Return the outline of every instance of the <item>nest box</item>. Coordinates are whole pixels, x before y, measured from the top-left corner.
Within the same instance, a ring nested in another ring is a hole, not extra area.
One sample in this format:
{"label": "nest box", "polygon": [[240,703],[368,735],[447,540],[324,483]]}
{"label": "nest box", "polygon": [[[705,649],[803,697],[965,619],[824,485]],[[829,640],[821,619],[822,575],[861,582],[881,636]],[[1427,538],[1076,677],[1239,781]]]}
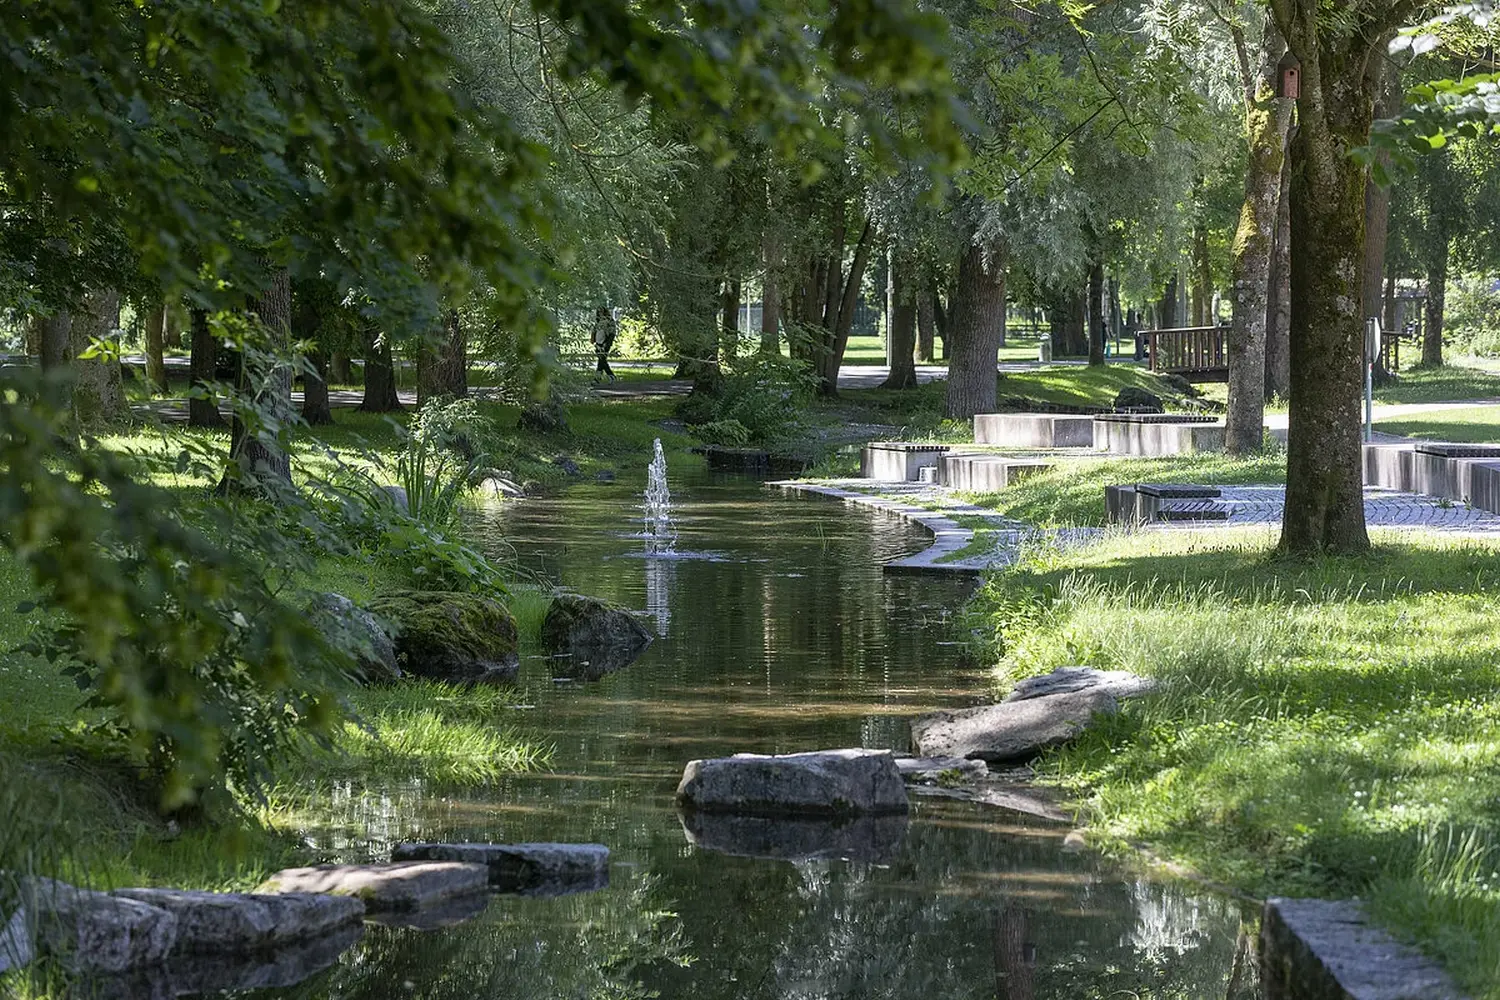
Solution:
{"label": "nest box", "polygon": [[1278,63],[1277,72],[1277,97],[1287,99],[1297,99],[1300,95],[1300,61],[1289,49]]}

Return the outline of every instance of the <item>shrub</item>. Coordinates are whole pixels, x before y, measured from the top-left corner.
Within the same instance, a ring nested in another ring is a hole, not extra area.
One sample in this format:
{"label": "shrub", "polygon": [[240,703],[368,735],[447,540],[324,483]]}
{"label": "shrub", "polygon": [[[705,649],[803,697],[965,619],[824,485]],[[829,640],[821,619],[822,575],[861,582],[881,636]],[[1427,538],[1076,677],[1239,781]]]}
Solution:
{"label": "shrub", "polygon": [[705,441],[733,446],[754,445],[765,447],[787,446],[803,436],[804,428],[800,415],[802,405],[816,389],[816,380],[800,362],[778,356],[757,353],[738,360],[726,371],[713,393],[696,392],[679,407],[678,414]]}

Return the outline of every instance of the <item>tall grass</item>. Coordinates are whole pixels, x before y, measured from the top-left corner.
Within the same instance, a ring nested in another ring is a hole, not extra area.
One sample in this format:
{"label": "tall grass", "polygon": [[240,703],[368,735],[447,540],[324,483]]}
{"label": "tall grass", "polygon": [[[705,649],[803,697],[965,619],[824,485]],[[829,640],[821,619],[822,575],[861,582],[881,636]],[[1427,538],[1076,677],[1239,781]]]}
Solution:
{"label": "tall grass", "polygon": [[1208,875],[1256,894],[1355,896],[1372,899],[1377,916],[1448,964],[1477,996],[1500,998],[1495,956],[1500,952],[1500,838],[1500,629],[1500,551],[1494,544],[1383,535],[1378,553],[1366,559],[1281,560],[1274,557],[1268,534],[1110,536],[1097,544],[1039,555],[987,582],[971,610],[994,644],[998,684],[1072,663],[1128,669],[1159,679],[1160,694],[1126,702],[1117,716],[1041,762],[1039,774],[1074,791],[1095,828],[1116,843],[1147,841]]}

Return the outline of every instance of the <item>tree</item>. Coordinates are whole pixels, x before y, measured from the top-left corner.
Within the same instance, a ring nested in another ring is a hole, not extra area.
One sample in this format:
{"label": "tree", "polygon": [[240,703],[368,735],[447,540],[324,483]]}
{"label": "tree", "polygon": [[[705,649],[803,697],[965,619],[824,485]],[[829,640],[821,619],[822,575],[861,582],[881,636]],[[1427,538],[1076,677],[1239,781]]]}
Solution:
{"label": "tree", "polygon": [[95,428],[130,422],[131,414],[125,395],[119,353],[120,296],[114,289],[94,289],[85,296],[81,309],[72,316],[68,354],[75,375],[72,396],[74,412],[80,427]]}
{"label": "tree", "polygon": [[220,490],[253,492],[275,500],[292,487],[290,459],[283,437],[292,423],[291,393],[293,374],[291,359],[292,290],[290,272],[284,268],[274,268],[253,308],[254,319],[264,338],[256,338],[265,348],[258,350],[247,342],[239,351],[238,389],[255,403],[254,408],[238,407],[231,421],[230,465]]}
{"label": "tree", "polygon": [[419,346],[417,360],[417,401],[419,406],[428,399],[443,396],[462,398],[467,396],[467,371],[468,365],[467,342],[459,312],[456,308],[449,308],[443,312],[443,323],[440,335],[424,338]]}
{"label": "tree", "polygon": [[995,364],[1006,317],[1006,246],[999,237],[983,241],[971,240],[959,263],[954,309],[948,336],[951,357],[945,402],[945,415],[950,419],[966,419],[995,409],[998,389]]}
{"label": "tree", "polygon": [[1378,82],[1371,63],[1379,47],[1415,5],[1404,0],[1362,0],[1333,11],[1315,0],[1270,0],[1276,23],[1301,65],[1301,92],[1298,102],[1299,128],[1292,144],[1291,237],[1291,384],[1287,487],[1280,548],[1288,553],[1363,552],[1369,548],[1364,509],[1360,402],[1364,337],[1362,307],[1366,172],[1351,154],[1368,143]]}
{"label": "tree", "polygon": [[1244,202],[1234,242],[1233,319],[1227,347],[1229,372],[1226,450],[1233,455],[1260,450],[1264,438],[1264,402],[1266,397],[1267,337],[1272,261],[1280,207],[1285,144],[1290,120],[1290,102],[1277,99],[1277,67],[1286,46],[1269,17],[1264,27],[1258,60],[1253,70],[1243,27],[1231,24],[1244,95],[1245,129],[1249,155],[1246,173]]}
{"label": "tree", "polygon": [[918,289],[911,280],[914,267],[900,247],[894,247],[890,253],[889,272],[889,326],[887,332],[887,349],[890,371],[881,388],[894,389],[908,389],[917,387],[915,364]]}

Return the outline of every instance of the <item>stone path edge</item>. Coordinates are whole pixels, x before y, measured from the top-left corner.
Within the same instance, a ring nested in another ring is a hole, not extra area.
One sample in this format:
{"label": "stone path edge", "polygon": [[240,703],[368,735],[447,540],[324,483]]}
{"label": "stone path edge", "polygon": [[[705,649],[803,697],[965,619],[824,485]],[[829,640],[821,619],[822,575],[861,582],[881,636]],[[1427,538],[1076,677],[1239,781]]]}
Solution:
{"label": "stone path edge", "polygon": [[790,492],[804,493],[839,499],[848,504],[872,508],[920,525],[934,535],[933,543],[921,552],[883,564],[884,571],[894,573],[916,573],[977,575],[990,568],[1005,563],[1003,557],[990,556],[946,562],[941,561],[971,544],[975,536],[974,530],[964,527],[948,517],[928,509],[894,499],[815,482],[791,480],[768,482],[767,486]]}

